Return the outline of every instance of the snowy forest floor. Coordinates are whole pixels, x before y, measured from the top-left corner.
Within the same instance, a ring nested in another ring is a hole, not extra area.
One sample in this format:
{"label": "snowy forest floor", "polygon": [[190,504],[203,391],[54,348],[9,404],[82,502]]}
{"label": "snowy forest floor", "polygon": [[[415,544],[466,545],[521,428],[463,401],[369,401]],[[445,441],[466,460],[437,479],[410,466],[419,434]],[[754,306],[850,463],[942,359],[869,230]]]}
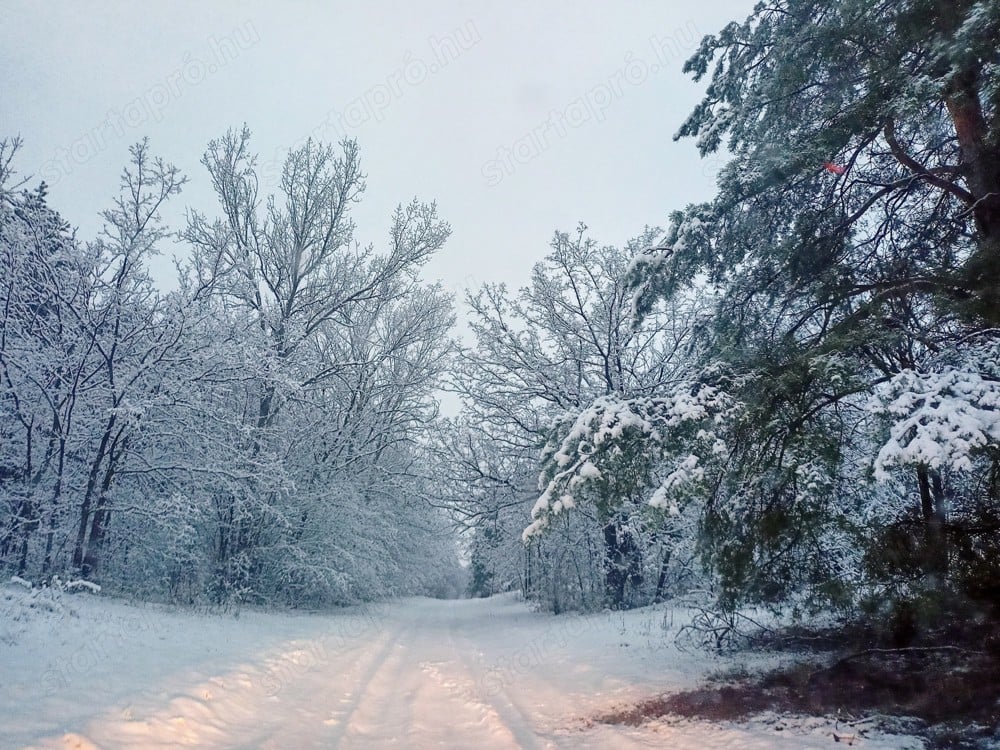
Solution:
{"label": "snowy forest floor", "polygon": [[854,719],[786,712],[740,717],[669,716],[611,723],[645,701],[702,687],[710,675],[757,674],[792,665],[793,655],[752,651],[725,657],[679,651],[674,642],[675,631],[691,618],[686,610],[662,606],[629,612],[552,616],[535,612],[512,596],[453,601],[414,598],[323,614],[242,612],[238,617],[126,603],[91,595],[43,595],[9,586],[0,590],[0,748],[328,748],[438,747],[513,748],[833,748],[836,736],[856,736],[855,744],[868,748],[920,748],[924,741],[897,733],[908,726],[870,714]]}

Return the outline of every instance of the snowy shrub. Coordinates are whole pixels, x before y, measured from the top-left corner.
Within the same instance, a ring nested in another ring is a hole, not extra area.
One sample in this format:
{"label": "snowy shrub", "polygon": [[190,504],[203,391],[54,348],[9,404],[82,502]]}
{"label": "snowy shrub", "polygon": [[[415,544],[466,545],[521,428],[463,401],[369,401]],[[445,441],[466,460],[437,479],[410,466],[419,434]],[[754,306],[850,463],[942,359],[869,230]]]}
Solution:
{"label": "snowy shrub", "polygon": [[1000,343],[972,348],[963,354],[961,364],[936,372],[902,371],[878,389],[873,408],[891,420],[888,439],[878,452],[874,465],[877,479],[887,481],[890,470],[897,467],[917,466],[958,471],[972,471],[975,457],[1000,448]]}

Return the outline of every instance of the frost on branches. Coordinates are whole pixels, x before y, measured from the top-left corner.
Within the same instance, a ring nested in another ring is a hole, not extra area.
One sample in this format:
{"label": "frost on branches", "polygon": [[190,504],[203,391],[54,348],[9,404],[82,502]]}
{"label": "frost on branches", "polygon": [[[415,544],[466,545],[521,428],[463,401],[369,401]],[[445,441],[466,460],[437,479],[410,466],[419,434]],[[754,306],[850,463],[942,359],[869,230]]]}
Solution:
{"label": "frost on branches", "polygon": [[599,515],[606,518],[612,510],[610,505],[631,495],[652,493],[645,499],[648,505],[675,515],[679,513],[678,501],[690,487],[704,478],[706,463],[727,453],[726,445],[716,432],[733,414],[735,403],[729,395],[717,387],[703,383],[686,383],[669,396],[623,399],[613,396],[601,396],[577,416],[561,439],[554,437],[542,452],[543,470],[539,480],[540,495],[532,510],[533,522],[522,532],[525,543],[544,531],[556,516],[589,501],[595,505]]}
{"label": "frost on branches", "polygon": [[891,418],[889,437],[880,450],[874,464],[876,479],[886,481],[892,468],[908,466],[922,466],[934,469],[972,470],[975,455],[1000,447],[1000,343],[991,342],[969,348],[961,357],[960,363],[938,372],[923,373],[912,370],[902,371],[878,390],[873,403],[874,410]]}

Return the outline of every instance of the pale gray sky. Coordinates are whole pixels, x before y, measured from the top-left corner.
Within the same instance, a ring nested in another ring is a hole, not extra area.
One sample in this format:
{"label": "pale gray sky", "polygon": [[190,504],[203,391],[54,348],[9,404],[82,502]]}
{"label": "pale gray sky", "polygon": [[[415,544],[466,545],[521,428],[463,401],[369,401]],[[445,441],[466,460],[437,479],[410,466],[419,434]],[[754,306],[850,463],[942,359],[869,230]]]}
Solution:
{"label": "pale gray sky", "polygon": [[[100,225],[96,214],[115,196],[129,145],[148,134],[154,152],[179,165],[191,180],[168,216],[179,229],[184,205],[217,213],[200,157],[209,139],[247,122],[266,173],[272,173],[284,152],[311,134],[327,139],[358,138],[369,189],[356,215],[359,241],[385,245],[392,208],[415,197],[438,202],[440,215],[453,225],[453,237],[425,274],[457,292],[487,281],[525,284],[531,265],[545,254],[551,233],[585,221],[601,243],[621,244],[648,224],[664,224],[669,211],[710,196],[717,164],[701,162],[690,139],[675,144],[670,138],[703,91],[679,70],[702,36],[748,14],[752,0],[701,0],[697,2],[433,2],[247,2],[91,3],[0,0],[0,67],[5,73],[0,107],[0,136],[20,134],[26,142],[19,170],[50,182],[52,204],[89,239]],[[172,273],[166,261],[156,269],[164,280]]]}

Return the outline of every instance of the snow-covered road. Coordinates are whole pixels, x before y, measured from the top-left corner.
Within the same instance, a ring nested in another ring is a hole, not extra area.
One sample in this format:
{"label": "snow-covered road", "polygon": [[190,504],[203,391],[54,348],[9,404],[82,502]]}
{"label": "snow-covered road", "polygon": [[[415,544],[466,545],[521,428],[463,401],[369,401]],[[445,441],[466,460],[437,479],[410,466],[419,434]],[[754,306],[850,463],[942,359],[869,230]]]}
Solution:
{"label": "snow-covered road", "polygon": [[[511,596],[486,600],[445,601],[413,599],[356,609],[343,614],[302,616],[250,613],[236,619],[140,608],[94,599],[75,604],[69,616],[29,623],[0,652],[0,744],[4,747],[71,748],[477,748],[778,748],[831,747],[830,721],[816,720],[778,733],[772,724],[724,726],[693,722],[658,722],[639,728],[593,724],[589,717],[643,697],[692,685],[709,670],[727,666],[676,651],[670,642],[670,610],[555,617],[534,613]],[[103,648],[85,650],[100,610]],[[902,739],[870,737],[865,748],[905,746]],[[133,616],[140,613],[136,628],[116,627],[117,619]]]}

